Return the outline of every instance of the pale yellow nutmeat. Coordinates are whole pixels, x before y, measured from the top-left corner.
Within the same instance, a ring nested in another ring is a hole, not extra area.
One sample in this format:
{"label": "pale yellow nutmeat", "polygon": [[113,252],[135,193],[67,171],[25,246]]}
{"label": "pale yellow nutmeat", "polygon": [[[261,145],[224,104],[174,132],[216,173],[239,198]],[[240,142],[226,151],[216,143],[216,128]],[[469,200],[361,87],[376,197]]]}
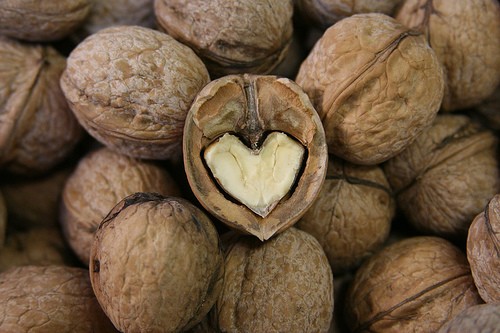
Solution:
{"label": "pale yellow nutmeat", "polygon": [[227,133],[213,143],[205,150],[204,157],[213,175],[224,190],[255,213],[263,217],[267,216],[277,204],[290,190],[300,170],[304,153],[304,147],[299,143],[282,132],[273,132],[265,140],[262,146],[258,149],[251,149],[246,146],[234,135]]}

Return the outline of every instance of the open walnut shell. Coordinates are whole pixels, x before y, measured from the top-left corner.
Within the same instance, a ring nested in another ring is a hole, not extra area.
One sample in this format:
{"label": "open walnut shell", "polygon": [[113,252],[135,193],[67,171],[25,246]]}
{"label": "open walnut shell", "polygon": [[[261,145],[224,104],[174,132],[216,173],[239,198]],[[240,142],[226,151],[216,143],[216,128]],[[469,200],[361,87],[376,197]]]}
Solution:
{"label": "open walnut shell", "polygon": [[199,93],[187,115],[183,142],[185,170],[192,190],[202,205],[223,222],[232,227],[254,235],[264,240],[294,224],[311,205],[322,185],[326,175],[327,151],[323,127],[317,114],[306,94],[290,79],[245,74],[227,76],[211,82]]}

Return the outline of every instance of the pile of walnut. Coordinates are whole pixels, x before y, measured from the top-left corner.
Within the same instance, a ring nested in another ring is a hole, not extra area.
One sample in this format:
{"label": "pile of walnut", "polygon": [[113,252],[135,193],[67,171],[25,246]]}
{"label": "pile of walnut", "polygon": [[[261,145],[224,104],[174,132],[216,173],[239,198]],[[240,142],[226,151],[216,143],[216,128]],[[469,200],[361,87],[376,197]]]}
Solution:
{"label": "pile of walnut", "polygon": [[66,0],[48,1],[0,0],[0,332],[233,332],[237,333],[448,332],[498,332],[500,321],[500,183],[498,141],[500,126],[500,3],[496,0],[457,1],[453,0],[191,0]]}

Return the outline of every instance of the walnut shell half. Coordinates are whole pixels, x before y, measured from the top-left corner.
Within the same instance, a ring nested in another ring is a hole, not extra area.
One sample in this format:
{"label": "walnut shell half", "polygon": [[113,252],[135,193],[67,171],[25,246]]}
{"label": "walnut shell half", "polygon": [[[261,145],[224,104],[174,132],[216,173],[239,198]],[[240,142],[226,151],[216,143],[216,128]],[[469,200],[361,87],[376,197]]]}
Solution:
{"label": "walnut shell half", "polygon": [[[230,75],[211,82],[200,92],[189,111],[184,132],[184,164],[189,183],[194,193],[203,206],[229,226],[254,235],[262,240],[267,239],[295,223],[310,206],[320,190],[326,174],[327,152],[323,128],[317,114],[305,93],[291,80],[274,76]],[[229,142],[230,148],[222,148],[229,153],[209,160],[214,146]],[[226,181],[217,172],[217,167],[224,170],[221,174],[233,177]],[[256,156],[261,159],[256,163]],[[278,186],[282,191],[277,193]],[[258,203],[253,204],[254,198]]]}

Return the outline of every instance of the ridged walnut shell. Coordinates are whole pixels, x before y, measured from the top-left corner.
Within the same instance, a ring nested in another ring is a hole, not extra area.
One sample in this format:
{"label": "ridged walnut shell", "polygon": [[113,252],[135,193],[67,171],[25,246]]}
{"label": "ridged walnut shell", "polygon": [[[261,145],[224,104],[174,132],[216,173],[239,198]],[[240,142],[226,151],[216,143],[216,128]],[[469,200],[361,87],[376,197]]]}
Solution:
{"label": "ridged walnut shell", "polygon": [[93,241],[95,232],[103,219],[116,204],[127,196],[137,192],[153,192],[170,196],[178,196],[180,191],[177,185],[167,171],[152,163],[135,159],[112,151],[107,148],[100,148],[83,157],[67,181],[62,192],[62,196],[60,208],[60,220],[66,239],[85,266],[89,264],[90,250]]}
{"label": "ridged walnut shell", "polygon": [[126,155],[139,158],[181,160],[182,132],[186,115],[195,96],[210,79],[205,66],[192,50],[164,33],[143,27],[133,26],[120,26],[104,29],[88,37],[73,50],[68,58],[67,66],[61,78],[61,86],[71,108],[81,124],[92,136],[111,149]]}
{"label": "ridged walnut shell", "polygon": [[67,157],[81,137],[82,130],[69,107],[59,85],[59,79],[66,65],[66,60],[51,47],[33,44],[26,44],[0,37],[0,166],[14,173],[27,174],[31,175],[48,171]]}
{"label": "ridged walnut shell", "polygon": [[333,314],[334,304],[334,290],[332,273],[326,257],[320,245],[313,236],[292,227],[282,233],[263,243],[253,237],[246,236],[235,238],[226,252],[225,265],[224,285],[216,304],[211,313],[218,326],[219,332],[241,332],[264,333],[284,332],[291,333],[324,333],[328,331]]}
{"label": "ridged walnut shell", "polygon": [[[227,225],[264,240],[294,224],[311,205],[320,190],[325,178],[328,157],[323,128],[317,114],[306,95],[299,86],[289,79],[272,76],[246,75],[229,75],[211,82],[200,92],[189,111],[184,132],[184,163],[187,177],[194,194],[207,210]],[[301,169],[289,191],[265,217],[256,214],[246,206],[233,198],[222,189],[214,178],[203,157],[204,150],[226,133],[235,134],[251,149],[258,149],[270,132],[280,132],[298,142],[304,147],[305,151]]]}
{"label": "ridged walnut shell", "polygon": [[90,332],[101,333],[113,333],[118,332],[113,326],[100,307],[92,290],[87,270],[81,268],[61,266],[24,266],[11,269],[0,274],[0,301],[3,306],[0,311],[0,332],[36,333],[59,332],[86,333]]}
{"label": "ridged walnut shell", "polygon": [[223,269],[223,256],[216,229],[205,214],[186,200],[149,193],[138,193],[127,197],[115,206],[99,226],[91,249],[90,274],[92,286],[98,300],[104,311],[118,329],[123,332],[182,332],[192,327],[202,320],[215,302],[222,287]]}
{"label": "ridged walnut shell", "polygon": [[430,45],[434,50],[445,71],[445,91],[442,108],[449,111],[470,107],[478,104],[493,93],[500,81],[500,5],[497,0],[482,0],[466,1],[444,0],[409,0],[404,2],[396,17],[400,22],[410,27],[425,32]]}
{"label": "ridged walnut shell", "polygon": [[422,133],[413,144],[400,154],[388,161],[384,166],[385,173],[397,197],[397,204],[411,224],[421,231],[447,237],[464,239],[471,222],[478,213],[482,211],[487,203],[499,191],[499,176],[496,152],[497,140],[493,133],[481,127],[463,115],[439,115],[431,128]]}
{"label": "ridged walnut shell", "polygon": [[215,78],[230,74],[248,73],[261,74],[268,74],[284,57],[292,38],[293,27],[292,23],[293,5],[292,0],[234,0],[229,2],[224,0],[192,0],[187,2],[182,0],[155,0],[155,12],[159,25],[170,35],[195,50],[205,63],[211,74]]}
{"label": "ridged walnut shell", "polygon": [[296,226],[314,236],[322,246],[328,258],[334,274],[337,274],[356,267],[364,259],[377,251],[388,238],[392,219],[395,212],[395,200],[389,184],[382,169],[378,166],[358,166],[330,156],[326,178],[320,193],[312,205],[297,223]]}
{"label": "ridged walnut shell", "polygon": [[53,0],[49,1],[29,0],[2,0],[0,3],[0,34],[14,38],[31,41],[52,41],[60,39],[66,36],[83,23],[90,10],[92,0]]}
{"label": "ridged walnut shell", "polygon": [[474,281],[483,300],[488,303],[500,303],[500,204],[500,195],[496,194],[490,201],[483,212],[477,215],[473,221],[469,229],[467,241],[467,257],[471,267],[472,274]]}
{"label": "ridged walnut shell", "polygon": [[464,310],[444,325],[441,328],[437,333],[453,333],[457,332],[476,333],[487,333],[485,332],[498,333],[500,330],[500,304],[483,304],[472,306]]}
{"label": "ridged walnut shell", "polygon": [[482,302],[473,281],[469,266],[465,255],[451,243],[441,238],[420,236],[404,239],[389,246],[368,259],[357,271],[346,295],[346,320],[352,332],[387,332],[434,332],[464,309]]}
{"label": "ridged walnut shell", "polygon": [[381,14],[358,14],[339,21],[328,29],[316,44],[301,66],[296,81],[310,97],[320,116],[325,129],[329,152],[355,164],[371,165],[380,163],[399,153],[408,145],[426,128],[430,126],[439,109],[443,95],[444,85],[442,69],[434,52],[427,43],[425,36],[407,28],[389,16]]}

